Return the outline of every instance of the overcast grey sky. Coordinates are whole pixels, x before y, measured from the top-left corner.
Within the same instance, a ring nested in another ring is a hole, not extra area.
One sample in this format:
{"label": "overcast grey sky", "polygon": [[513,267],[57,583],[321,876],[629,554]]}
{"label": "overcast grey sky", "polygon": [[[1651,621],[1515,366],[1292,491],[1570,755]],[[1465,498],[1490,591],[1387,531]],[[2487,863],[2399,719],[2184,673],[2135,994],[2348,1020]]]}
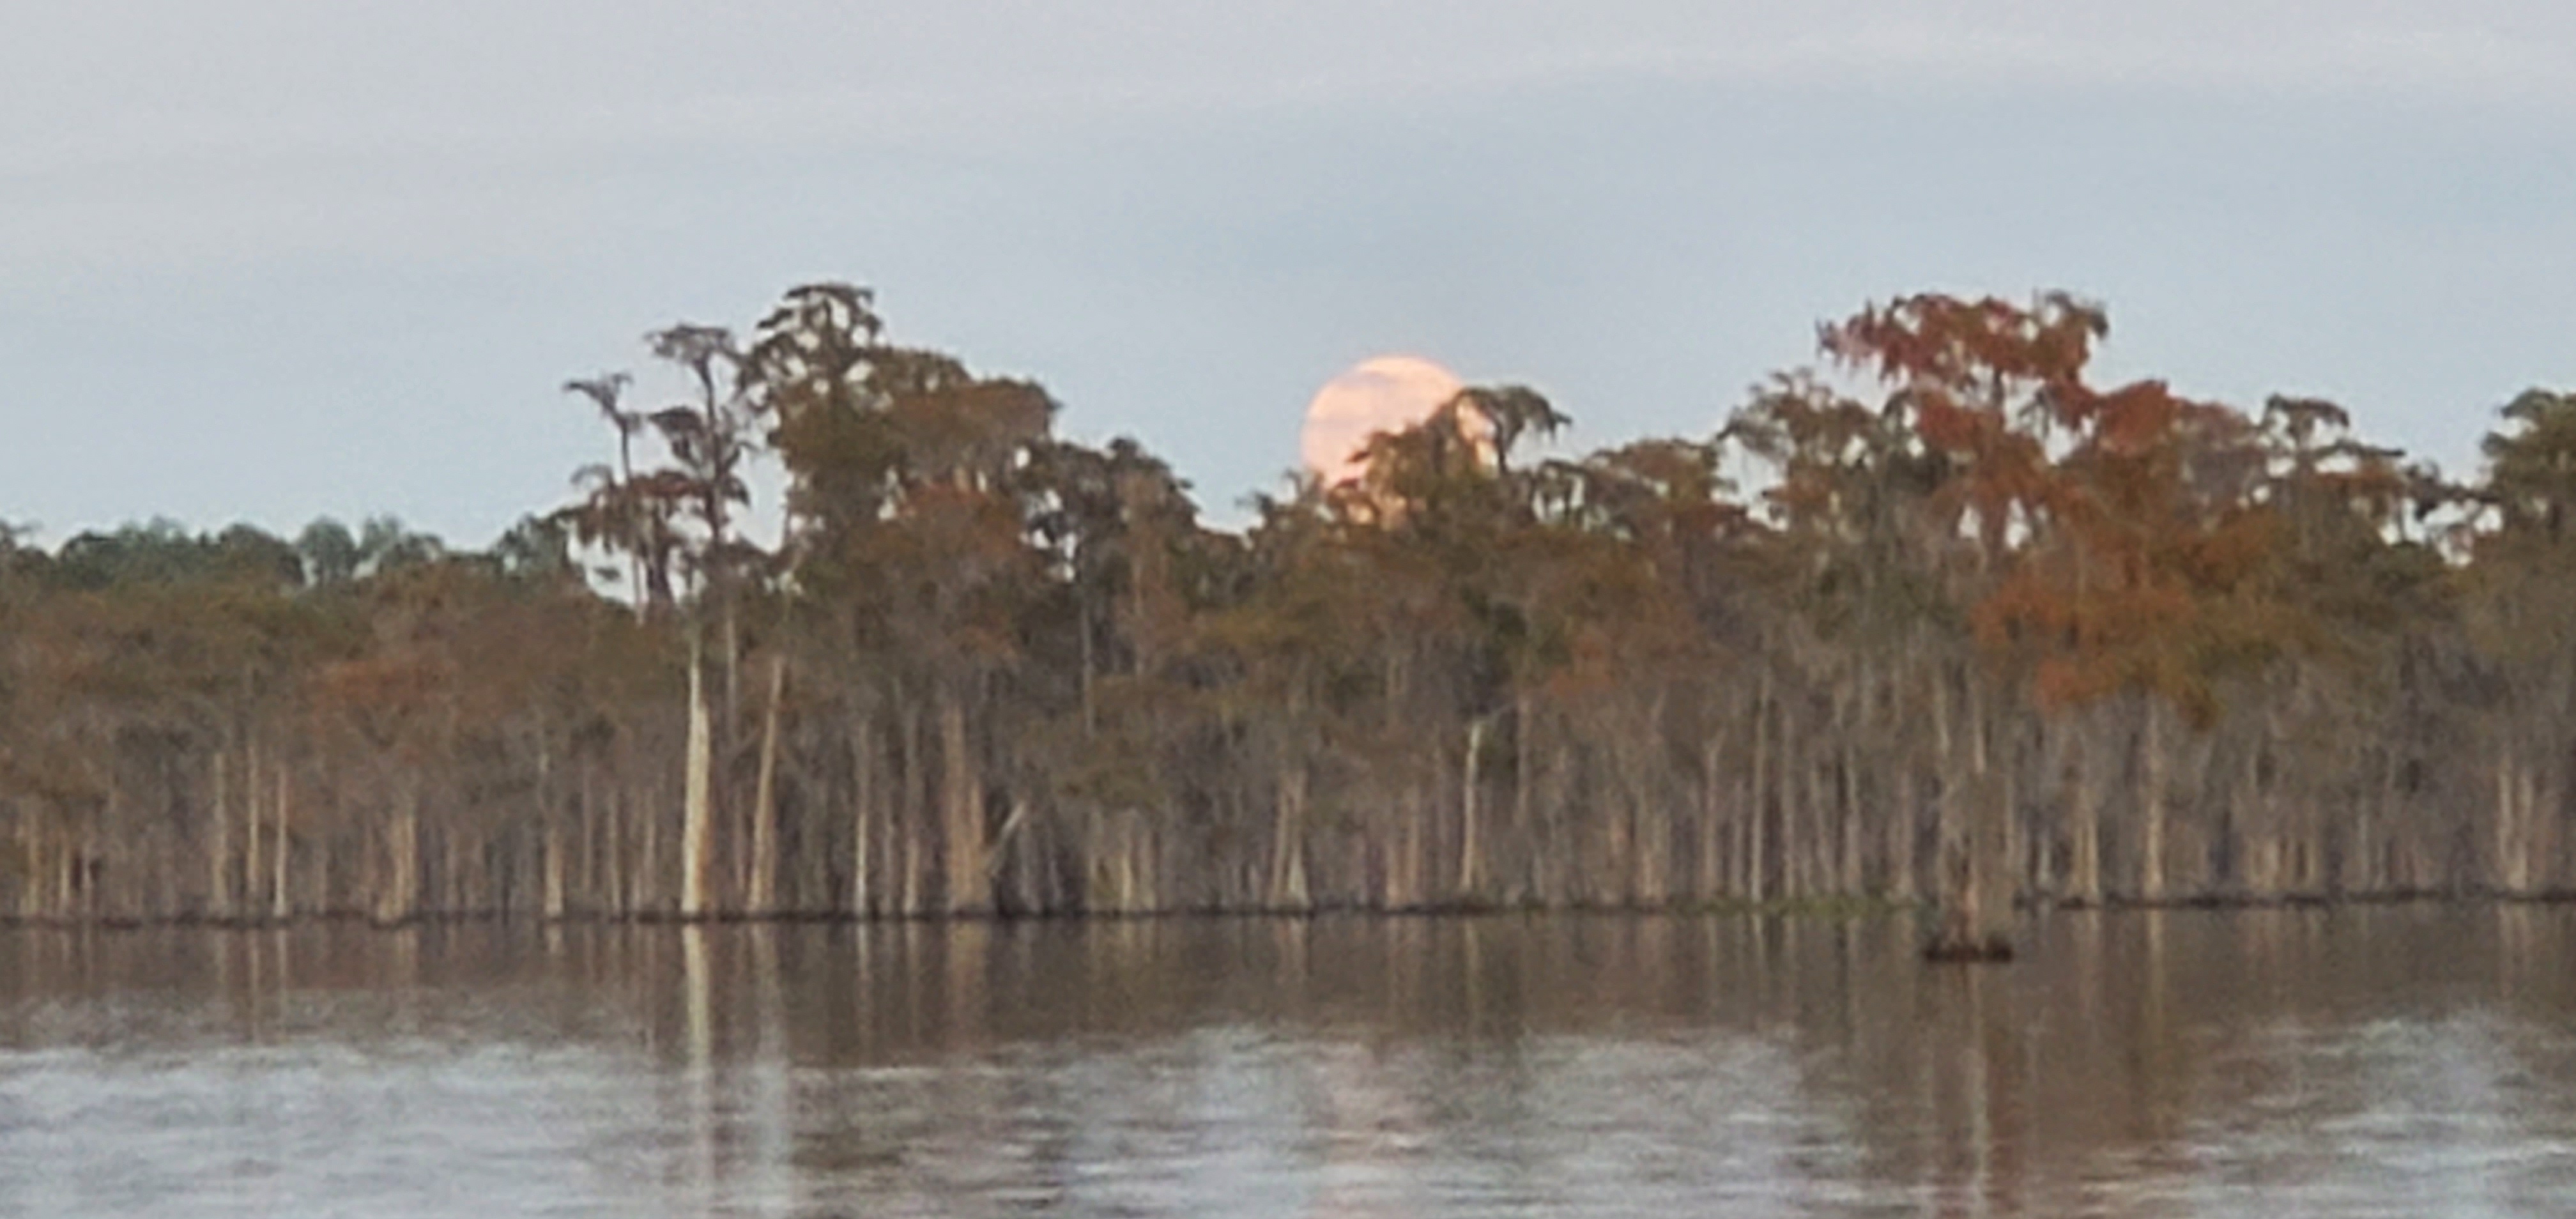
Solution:
{"label": "overcast grey sky", "polygon": [[1174,0],[681,3],[674,0],[13,0],[0,67],[0,519],[41,522],[48,537],[164,512],[201,527],[389,511],[469,545],[564,497],[567,472],[604,452],[604,432],[556,388],[565,377],[642,364],[641,333],[677,319],[744,325],[793,282],[838,277],[875,285],[898,335],[1052,387],[1077,438],[1133,433],[1174,461],[1218,518],[1291,465],[1304,400],[1338,369],[1380,350],[1420,351],[1479,381],[1529,381],[1577,418],[1580,444],[1711,429],[1758,376],[1809,358],[1814,322],[1900,291],[2077,289],[2113,307],[2112,367],[2251,406],[2274,390],[2335,396],[2378,438],[2466,467],[2494,406],[2528,384],[2576,385],[2576,6],[2538,0],[1778,3],[1695,0]]}

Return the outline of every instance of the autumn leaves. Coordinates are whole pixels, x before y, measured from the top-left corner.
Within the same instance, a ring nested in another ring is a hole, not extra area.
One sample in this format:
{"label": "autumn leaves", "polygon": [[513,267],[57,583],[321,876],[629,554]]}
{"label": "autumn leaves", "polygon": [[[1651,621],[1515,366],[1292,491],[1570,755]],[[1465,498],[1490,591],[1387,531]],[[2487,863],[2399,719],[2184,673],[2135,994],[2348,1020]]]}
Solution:
{"label": "autumn leaves", "polygon": [[[1360,479],[1263,498],[1241,533],[1203,526],[1180,478],[1138,442],[1069,443],[1043,388],[892,341],[864,289],[800,286],[744,334],[686,325],[651,336],[679,400],[647,408],[616,374],[567,387],[609,426],[607,460],[582,471],[574,501],[480,554],[385,542],[87,534],[53,554],[13,544],[0,571],[0,821],[10,838],[0,902],[30,918],[306,916],[853,917],[1199,910],[1653,907],[1935,897],[1954,945],[1985,945],[2021,902],[2262,898],[2576,886],[2563,708],[2576,693],[2575,403],[2534,393],[2508,410],[2485,484],[2459,488],[2358,439],[2332,404],[2282,398],[2253,413],[2093,376],[2106,315],[2079,299],[1902,298],[1822,329],[1823,368],[1773,378],[1710,435],[1644,439],[1577,456],[1542,449],[1566,417],[1530,389],[1470,388],[1418,427],[1373,441]],[[775,527],[746,528],[761,462],[785,490]]]}

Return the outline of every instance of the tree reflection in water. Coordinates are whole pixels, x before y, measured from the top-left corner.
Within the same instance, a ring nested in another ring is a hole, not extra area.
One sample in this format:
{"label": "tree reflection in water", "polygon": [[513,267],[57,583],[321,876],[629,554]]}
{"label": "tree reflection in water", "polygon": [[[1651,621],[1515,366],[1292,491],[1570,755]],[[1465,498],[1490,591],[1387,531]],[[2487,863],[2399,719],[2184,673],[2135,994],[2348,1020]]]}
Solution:
{"label": "tree reflection in water", "polygon": [[511,1209],[767,1215],[1125,1214],[1399,1216],[1651,1213],[2111,1216],[2536,1212],[2576,1188],[2576,987],[2560,964],[2576,946],[2576,912],[2513,905],[2046,916],[2010,968],[1924,968],[1907,922],[1605,917],[1263,920],[848,926],[316,928],[284,932],[17,933],[0,942],[0,1212],[254,1215],[355,1207],[371,1213],[442,1214],[461,1173]]}

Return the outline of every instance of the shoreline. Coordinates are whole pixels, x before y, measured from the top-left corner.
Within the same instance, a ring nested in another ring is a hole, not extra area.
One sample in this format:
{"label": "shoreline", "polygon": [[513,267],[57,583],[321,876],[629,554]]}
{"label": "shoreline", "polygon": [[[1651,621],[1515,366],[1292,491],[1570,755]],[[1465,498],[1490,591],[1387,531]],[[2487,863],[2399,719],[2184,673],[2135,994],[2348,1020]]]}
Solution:
{"label": "shoreline", "polygon": [[[1213,921],[1446,920],[1522,917],[1753,919],[1840,922],[1929,915],[1937,908],[1930,902],[1867,898],[1829,898],[1770,902],[1527,905],[1445,903],[1396,908],[1349,906],[1290,908],[1187,908],[1145,911],[974,912],[854,915],[844,911],[721,912],[689,917],[666,911],[545,915],[499,910],[428,912],[392,920],[354,911],[303,912],[283,918],[196,915],[63,917],[0,915],[0,932],[197,930],[246,933],[336,927],[389,931],[458,926],[589,927],[879,926],[965,924],[986,925]],[[2015,902],[2017,922],[2059,913],[2239,912],[2411,906],[2576,906],[2576,891],[2421,890],[2346,894],[2204,894],[2152,899],[2111,895],[2099,900],[2021,899]]]}

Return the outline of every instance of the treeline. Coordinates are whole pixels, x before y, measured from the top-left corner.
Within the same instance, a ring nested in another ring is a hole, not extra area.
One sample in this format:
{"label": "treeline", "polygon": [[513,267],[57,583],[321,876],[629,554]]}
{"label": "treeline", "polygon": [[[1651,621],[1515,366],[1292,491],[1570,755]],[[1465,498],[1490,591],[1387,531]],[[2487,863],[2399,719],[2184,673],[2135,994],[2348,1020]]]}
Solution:
{"label": "treeline", "polygon": [[[1361,480],[1263,499],[1243,532],[1208,529],[1172,470],[1129,440],[1094,449],[1056,437],[1045,390],[888,340],[865,290],[799,287],[746,333],[684,325],[649,337],[689,394],[640,410],[622,374],[568,386],[607,427],[573,504],[529,519],[488,552],[456,552],[391,523],[201,537],[164,525],[6,549],[0,578],[0,908],[26,919],[857,916],[1169,911],[1668,906],[1939,897],[1947,937],[1974,944],[2021,902],[2576,893],[2569,820],[2576,714],[2576,398],[2535,391],[2507,406],[2474,486],[2359,440],[2332,404],[2279,397],[2250,412],[2088,375],[2106,318],[2085,302],[1907,298],[1822,329],[1821,366],[1761,385],[1714,436],[1642,441],[1570,459],[1535,452],[1566,419],[1529,389],[1472,388],[1418,428],[1373,440]],[[784,511],[749,530],[751,469],[780,470]]]}

